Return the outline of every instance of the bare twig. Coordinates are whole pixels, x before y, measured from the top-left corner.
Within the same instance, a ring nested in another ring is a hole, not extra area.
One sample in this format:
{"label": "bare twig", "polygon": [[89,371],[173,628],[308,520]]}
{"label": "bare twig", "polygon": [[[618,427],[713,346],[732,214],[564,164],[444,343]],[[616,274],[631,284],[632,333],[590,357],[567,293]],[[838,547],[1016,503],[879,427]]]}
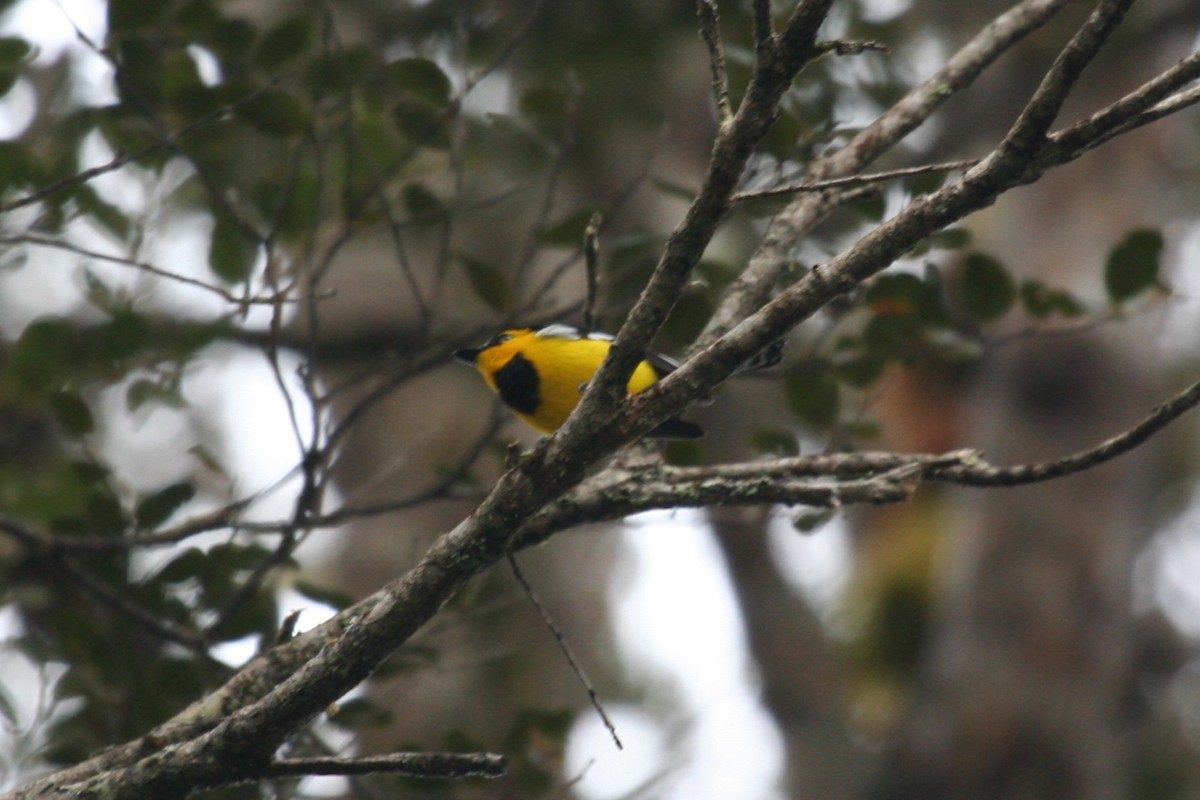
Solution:
{"label": "bare twig", "polygon": [[603,219],[599,213],[594,213],[591,217],[585,233],[584,247],[586,280],[587,291],[583,315],[583,328],[585,333],[591,333],[595,326],[595,310],[597,294],[599,270],[599,229]]}
{"label": "bare twig", "polygon": [[700,34],[708,50],[713,94],[720,124],[724,125],[733,118],[733,112],[730,100],[728,76],[720,33],[719,19],[715,0],[698,0],[697,7],[700,23]]}
{"label": "bare twig", "polygon": [[488,753],[467,754],[414,752],[358,757],[321,757],[277,759],[270,764],[268,771],[270,777],[280,777],[318,775],[360,775],[376,773],[391,773],[409,777],[443,779],[475,777],[498,778],[507,774],[507,761],[504,756]]}
{"label": "bare twig", "polygon": [[606,712],[593,685],[587,677],[561,631],[554,622],[546,608],[520,568],[514,554],[509,551],[507,558],[513,575],[537,612],[540,618],[553,635],[557,644],[577,678],[585,689],[590,702],[609,734],[617,750],[624,750],[623,745],[618,735],[614,724]]}
{"label": "bare twig", "polygon": [[738,203],[753,200],[778,197],[807,192],[821,192],[831,189],[854,188],[912,176],[969,169],[979,163],[979,159],[967,159],[852,176],[812,181],[799,184],[738,193],[734,195],[733,202]]}

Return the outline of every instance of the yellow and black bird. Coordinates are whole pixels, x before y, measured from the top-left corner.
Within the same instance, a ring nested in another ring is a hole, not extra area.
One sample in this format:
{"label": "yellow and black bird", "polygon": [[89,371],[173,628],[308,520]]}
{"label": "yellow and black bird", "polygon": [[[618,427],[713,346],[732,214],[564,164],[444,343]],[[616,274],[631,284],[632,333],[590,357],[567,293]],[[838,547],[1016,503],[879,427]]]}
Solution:
{"label": "yellow and black bird", "polygon": [[[607,334],[584,331],[571,325],[553,324],[540,328],[516,328],[502,331],[480,347],[456,350],[453,357],[476,367],[489,387],[524,421],[541,432],[552,433],[563,424],[580,400],[587,385],[609,352],[614,337]],[[678,367],[678,362],[661,354],[649,353],[636,367],[627,384],[629,393],[635,394],[643,391]],[[647,436],[660,439],[696,439],[704,434],[699,425],[673,417],[653,429]],[[739,372],[766,367],[779,362],[782,341],[777,341],[741,368]]]}

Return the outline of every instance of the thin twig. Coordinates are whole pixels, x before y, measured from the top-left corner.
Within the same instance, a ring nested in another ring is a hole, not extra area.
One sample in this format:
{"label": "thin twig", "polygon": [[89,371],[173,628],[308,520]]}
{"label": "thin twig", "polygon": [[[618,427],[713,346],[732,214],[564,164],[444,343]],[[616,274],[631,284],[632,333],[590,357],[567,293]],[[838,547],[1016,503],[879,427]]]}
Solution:
{"label": "thin twig", "polygon": [[561,631],[555,624],[535,591],[522,572],[513,553],[509,551],[506,555],[512,573],[537,611],[542,621],[551,632],[574,673],[586,690],[591,704],[600,718],[618,750],[623,750],[623,745],[616,731],[615,726],[605,711],[593,686],[588,679]]}
{"label": "thin twig", "polygon": [[733,202],[737,203],[753,200],[778,197],[807,192],[819,192],[831,189],[850,188],[859,187],[912,176],[969,169],[979,163],[979,159],[966,159],[852,176],[807,182],[799,184],[738,193],[733,196]]}
{"label": "thin twig", "polygon": [[595,326],[595,309],[598,285],[599,265],[599,229],[602,222],[602,216],[598,212],[592,214],[585,233],[584,250],[587,291],[583,315],[583,327],[585,334],[592,332]]}
{"label": "thin twig", "polygon": [[717,109],[720,124],[724,125],[732,119],[733,113],[730,98],[728,75],[720,33],[718,12],[715,0],[699,0],[697,6],[700,23],[700,34],[708,50],[713,94]]}
{"label": "thin twig", "polygon": [[497,778],[506,775],[508,767],[506,758],[502,755],[487,753],[464,754],[454,753],[429,753],[413,752],[357,757],[318,757],[277,759],[270,764],[268,773],[270,777],[321,775],[360,775],[376,773],[390,773],[411,777],[431,779],[449,779],[474,777]]}

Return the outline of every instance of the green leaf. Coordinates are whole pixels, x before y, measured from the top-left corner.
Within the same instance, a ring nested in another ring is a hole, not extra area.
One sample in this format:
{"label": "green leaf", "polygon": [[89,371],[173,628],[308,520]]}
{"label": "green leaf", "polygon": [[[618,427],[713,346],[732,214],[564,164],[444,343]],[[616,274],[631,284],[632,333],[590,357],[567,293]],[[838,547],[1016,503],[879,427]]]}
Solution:
{"label": "green leaf", "polygon": [[448,115],[444,108],[419,97],[413,97],[397,102],[392,109],[392,117],[397,129],[413,143],[443,150],[449,146]]}
{"label": "green leaf", "polygon": [[897,272],[884,274],[875,279],[866,292],[865,299],[867,306],[876,314],[882,316],[915,316],[923,304],[927,288],[920,278],[910,273]]}
{"label": "green leaf", "polygon": [[804,511],[792,517],[792,524],[795,530],[801,534],[808,535],[815,533],[832,520],[836,513],[835,509],[820,509],[822,510]]}
{"label": "green leaf", "polygon": [[96,356],[107,362],[118,362],[135,355],[147,344],[150,336],[149,327],[144,317],[130,310],[123,310],[116,313],[108,324],[99,327],[95,334]]}
{"label": "green leaf", "polygon": [[312,90],[321,92],[340,93],[345,92],[362,83],[365,79],[378,64],[378,56],[375,50],[364,46],[356,46],[342,48],[314,59],[305,70],[306,85]]}
{"label": "green leaf", "polygon": [[498,311],[507,310],[510,300],[510,288],[507,278],[502,271],[491,265],[479,260],[466,256],[459,256],[475,295],[490,307]]}
{"label": "green leaf", "polygon": [[256,252],[248,240],[242,229],[230,215],[222,211],[216,211],[209,253],[209,266],[217,276],[227,283],[238,283],[246,279],[254,262]]}
{"label": "green leaf", "polygon": [[166,583],[180,583],[199,578],[206,569],[206,554],[197,547],[189,547],[165,565],[155,576],[157,580]]}
{"label": "green leaf", "polygon": [[24,39],[13,37],[0,37],[0,66],[7,68],[13,68],[21,65],[32,52],[32,45]]}
{"label": "green leaf", "polygon": [[253,634],[272,634],[277,626],[277,606],[273,593],[269,589],[260,591],[236,607],[234,611],[227,616],[214,632],[218,641],[231,641]]}
{"label": "green leaf", "polygon": [[307,53],[314,40],[314,25],[309,15],[297,14],[285,20],[273,28],[264,35],[255,52],[254,59],[257,66],[268,72],[275,71]]}
{"label": "green leaf", "polygon": [[817,429],[827,429],[837,421],[840,409],[840,397],[837,383],[824,373],[811,372],[797,374],[786,379],[784,387],[787,400],[791,411],[802,421]]}
{"label": "green leaf", "polygon": [[302,595],[310,599],[336,609],[343,609],[352,604],[353,598],[344,592],[319,586],[309,581],[303,580],[298,580],[293,583],[293,588]]}
{"label": "green leaf", "polygon": [[172,3],[162,2],[145,2],[145,0],[108,0],[108,28],[111,34],[116,35],[130,33],[149,26],[164,17],[166,11],[170,9]]}
{"label": "green leaf", "polygon": [[446,210],[445,206],[437,196],[422,183],[409,183],[402,190],[402,201],[409,214],[414,218],[427,219],[443,215]]}
{"label": "green leaf", "polygon": [[980,253],[970,253],[965,260],[960,290],[960,299],[965,312],[974,322],[983,323],[995,321],[1006,314],[1011,308],[1016,298],[1016,284],[1012,277],[999,261]]}
{"label": "green leaf", "polygon": [[95,427],[94,419],[89,407],[77,392],[61,391],[51,395],[49,399],[56,418],[69,437],[78,438],[93,432]]}
{"label": "green leaf", "polygon": [[257,568],[261,563],[272,555],[272,551],[259,545],[249,545],[233,543],[225,543],[209,548],[207,562],[211,571],[227,575],[236,571],[249,571]]}
{"label": "green leaf", "polygon": [[1082,316],[1086,310],[1081,302],[1068,292],[1061,290],[1054,290],[1035,280],[1027,280],[1020,286],[1019,295],[1023,306],[1028,313],[1038,319],[1044,319],[1054,312],[1068,318]]}
{"label": "green leaf", "polygon": [[252,97],[236,105],[235,113],[259,131],[271,137],[288,137],[301,134],[307,129],[309,122],[309,111],[305,104],[292,94],[280,89],[263,89],[255,93]]}
{"label": "green leaf", "polygon": [[839,381],[856,388],[865,388],[877,380],[880,376],[886,363],[884,359],[875,355],[865,355],[837,363],[834,368],[834,373]]}
{"label": "green leaf", "polygon": [[752,432],[750,438],[750,444],[757,451],[771,456],[784,457],[795,456],[799,454],[799,444],[794,433],[786,430],[776,429],[759,429]]}
{"label": "green leaf", "polygon": [[86,519],[88,531],[96,535],[112,537],[119,536],[127,526],[124,510],[110,485],[100,484],[93,487],[88,496],[86,506]]}
{"label": "green leaf", "polygon": [[145,530],[156,528],[168,519],[185,503],[191,500],[195,494],[195,489],[190,482],[178,482],[167,486],[141,500],[135,512],[135,521],[138,529]]}
{"label": "green leaf", "polygon": [[1160,231],[1149,229],[1140,229],[1129,232],[1124,239],[1113,248],[1107,259],[1105,269],[1105,286],[1110,299],[1115,304],[1119,304],[1153,287],[1161,287],[1159,280],[1160,257],[1164,242]]}
{"label": "green leaf", "polygon": [[518,104],[521,116],[543,135],[553,140],[557,140],[567,123],[573,93],[568,87],[558,84],[541,83],[531,87],[522,94]]}
{"label": "green leaf", "polygon": [[435,107],[443,108],[449,104],[451,97],[452,84],[450,80],[437,64],[427,59],[419,58],[406,58],[389,64],[386,68],[386,73],[393,86],[402,93],[411,97],[421,99]]}
{"label": "green leaf", "polygon": [[60,384],[66,379],[69,368],[68,332],[64,323],[56,319],[42,319],[28,325],[14,347],[12,354],[12,367],[20,384],[28,390],[39,392]]}

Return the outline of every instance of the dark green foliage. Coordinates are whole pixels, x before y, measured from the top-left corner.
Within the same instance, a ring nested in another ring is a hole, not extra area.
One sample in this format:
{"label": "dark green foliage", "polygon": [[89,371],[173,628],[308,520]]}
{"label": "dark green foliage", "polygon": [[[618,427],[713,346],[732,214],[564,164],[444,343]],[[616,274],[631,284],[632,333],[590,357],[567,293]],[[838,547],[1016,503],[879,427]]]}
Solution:
{"label": "dark green foliage", "polygon": [[1164,244],[1162,234],[1156,230],[1141,229],[1132,231],[1112,249],[1107,258],[1104,272],[1105,286],[1112,303],[1120,304],[1152,288],[1163,288],[1159,275],[1161,252]]}
{"label": "dark green foliage", "polygon": [[837,421],[840,408],[839,385],[826,374],[816,372],[795,374],[785,380],[785,393],[792,412],[802,421],[816,429],[827,429]]}
{"label": "dark green foliage", "polygon": [[992,322],[1004,316],[1013,306],[1017,292],[1015,282],[1009,273],[999,261],[980,253],[970,253],[965,260],[961,280],[960,301],[964,311],[971,320],[980,323]]}

